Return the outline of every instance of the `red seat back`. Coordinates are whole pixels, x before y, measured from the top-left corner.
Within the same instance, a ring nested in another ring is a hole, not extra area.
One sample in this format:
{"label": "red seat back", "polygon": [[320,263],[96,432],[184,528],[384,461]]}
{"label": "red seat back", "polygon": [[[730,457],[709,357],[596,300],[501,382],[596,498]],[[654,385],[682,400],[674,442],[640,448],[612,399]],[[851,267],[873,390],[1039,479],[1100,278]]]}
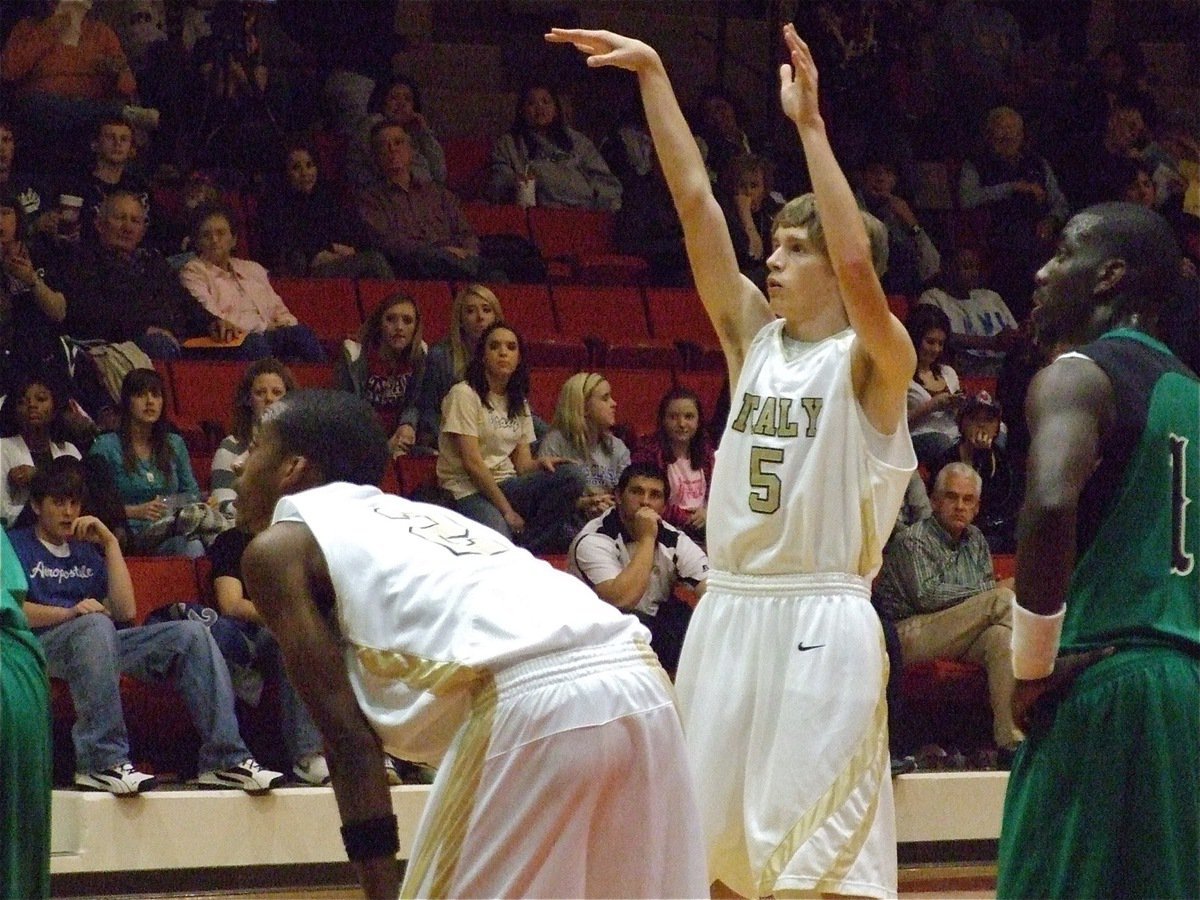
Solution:
{"label": "red seat back", "polygon": [[348,278],[306,278],[277,276],[272,278],[273,285],[297,320],[311,327],[327,351],[333,353],[344,339],[355,336],[361,324],[355,282]]}
{"label": "red seat back", "polygon": [[126,559],[134,589],[136,608],[136,622],[143,623],[147,615],[157,609],[172,602],[200,602],[201,596],[193,560],[184,556],[159,556],[147,557],[131,556]]}

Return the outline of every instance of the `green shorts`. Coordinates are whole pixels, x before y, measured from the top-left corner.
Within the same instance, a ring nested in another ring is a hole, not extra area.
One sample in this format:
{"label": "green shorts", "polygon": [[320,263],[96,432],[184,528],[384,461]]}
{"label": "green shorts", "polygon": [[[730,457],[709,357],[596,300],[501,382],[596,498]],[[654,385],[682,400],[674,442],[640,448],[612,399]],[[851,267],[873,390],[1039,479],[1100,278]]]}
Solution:
{"label": "green shorts", "polygon": [[44,659],[36,638],[26,630],[15,633],[0,626],[0,898],[32,898],[49,896],[51,773],[52,766],[48,684]]}
{"label": "green shorts", "polygon": [[1068,897],[1200,897],[1200,661],[1174,649],[1140,648],[1121,651],[1082,674],[1046,729],[1033,729],[1016,756],[1008,785],[1001,836],[997,896],[1001,898]]}

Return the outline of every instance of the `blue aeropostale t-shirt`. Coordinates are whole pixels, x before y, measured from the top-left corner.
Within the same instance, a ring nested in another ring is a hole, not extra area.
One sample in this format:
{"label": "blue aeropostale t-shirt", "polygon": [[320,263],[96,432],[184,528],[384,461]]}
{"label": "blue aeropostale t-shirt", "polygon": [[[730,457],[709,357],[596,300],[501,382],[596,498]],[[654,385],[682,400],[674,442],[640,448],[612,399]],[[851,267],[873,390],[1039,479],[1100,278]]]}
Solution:
{"label": "blue aeropostale t-shirt", "polygon": [[85,541],[67,541],[65,556],[51,551],[37,536],[33,527],[11,531],[10,539],[20,561],[28,584],[27,601],[51,606],[71,607],[85,598],[93,598],[102,601],[108,596],[107,568],[103,554],[96,545]]}

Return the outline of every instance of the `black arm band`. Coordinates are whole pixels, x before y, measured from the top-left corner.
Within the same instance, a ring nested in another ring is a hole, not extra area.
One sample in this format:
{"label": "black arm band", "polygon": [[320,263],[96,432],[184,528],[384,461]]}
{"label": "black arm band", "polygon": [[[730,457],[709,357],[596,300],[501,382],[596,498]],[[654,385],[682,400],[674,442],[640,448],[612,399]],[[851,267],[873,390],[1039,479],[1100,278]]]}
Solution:
{"label": "black arm band", "polygon": [[346,823],[341,828],[341,834],[348,858],[353,862],[382,857],[395,857],[399,850],[398,827],[396,815],[391,815]]}

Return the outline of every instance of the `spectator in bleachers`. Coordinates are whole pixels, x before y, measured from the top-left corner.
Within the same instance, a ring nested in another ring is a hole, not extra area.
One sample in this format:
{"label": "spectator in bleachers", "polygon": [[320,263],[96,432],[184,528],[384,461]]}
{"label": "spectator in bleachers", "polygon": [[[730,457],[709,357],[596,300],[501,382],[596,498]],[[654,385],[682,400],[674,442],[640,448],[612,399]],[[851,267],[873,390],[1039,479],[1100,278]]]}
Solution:
{"label": "spectator in bleachers", "polygon": [[957,370],[964,374],[997,376],[1004,354],[1017,342],[1019,324],[999,294],[982,286],[982,257],[975,247],[963,246],[954,251],[942,286],[931,287],[920,295],[919,303],[935,305],[947,315],[951,327],[950,346],[954,350]]}
{"label": "spectator in bleachers", "polygon": [[665,520],[667,475],[653,463],[633,463],[622,471],[616,489],[616,505],[586,523],[568,551],[568,570],[588,584],[601,599],[638,618],[651,632],[651,645],[667,673],[673,677],[693,609],[673,594],[676,583],[683,582],[703,597],[709,566],[707,556],[701,547]]}
{"label": "spectator in bleachers", "polygon": [[947,108],[949,122],[973,126],[988,109],[1002,103],[1012,105],[1016,100],[1021,88],[1020,68],[1023,40],[1019,26],[1013,14],[990,0],[950,0],[942,9],[937,27],[938,49],[942,56],[939,70],[942,102]]}
{"label": "spectator in bleachers", "polygon": [[146,211],[139,195],[117,190],[104,199],[96,218],[97,243],[95,247],[81,246],[71,259],[63,287],[69,300],[63,329],[74,338],[112,342],[134,341],[152,359],[173,359],[181,356],[181,342],[187,338],[207,335],[219,341],[227,340],[237,329],[233,325],[210,314],[188,293],[167,261],[141,247],[147,228]]}
{"label": "spectator in bleachers", "polygon": [[611,508],[615,502],[615,490],[620,474],[631,462],[631,452],[623,440],[614,433],[617,404],[608,381],[601,374],[593,372],[578,372],[569,377],[561,388],[549,431],[539,444],[539,457],[568,460],[581,466],[586,474],[586,488],[577,501],[575,521],[579,526]]}
{"label": "spectator in bleachers", "polygon": [[146,128],[158,127],[158,111],[133,105],[137,85],[118,38],[111,28],[91,15],[92,0],[62,0],[46,5],[46,14],[20,20],[12,30],[0,56],[0,76],[14,100],[12,112],[30,127],[56,139],[91,124],[97,118],[114,116]]}
{"label": "spectator in bleachers", "polygon": [[907,392],[907,417],[914,448],[919,462],[927,466],[959,438],[956,418],[957,410],[965,399],[960,389],[957,372],[943,361],[951,329],[948,318],[938,307],[928,304],[918,304],[908,314],[905,325],[917,353],[917,367]]}
{"label": "spectator in bleachers", "polygon": [[81,457],[79,450],[68,440],[62,418],[67,399],[60,387],[45,375],[28,375],[14,384],[0,412],[0,522],[13,528],[27,503],[29,485],[36,471],[54,458],[61,456]]}
{"label": "spectator in bleachers", "polygon": [[913,297],[941,271],[941,257],[935,245],[923,228],[908,202],[896,193],[898,175],[895,163],[891,159],[878,155],[866,160],[859,179],[860,205],[885,224],[888,231],[888,247],[887,268],[881,280],[885,293]]}
{"label": "spectator in bleachers", "polygon": [[681,223],[668,189],[657,157],[652,155],[650,168],[646,176],[631,176],[623,181],[622,207],[616,214],[613,225],[613,244],[620,253],[644,258],[650,267],[649,279],[653,283],[670,286],[681,286],[691,283]]}
{"label": "spectator in bleachers", "polygon": [[682,285],[690,280],[681,226],[649,134],[640,97],[636,93],[628,99],[628,110],[616,128],[602,143],[600,149],[613,172],[622,183],[622,201],[613,224],[613,242],[617,250],[624,254],[642,257],[650,265],[653,281],[666,285]]}
{"label": "spectator in bleachers", "polygon": [[937,472],[953,462],[961,462],[975,470],[981,478],[981,494],[976,525],[983,533],[993,554],[1015,552],[1015,526],[1022,495],[1021,480],[1007,453],[999,444],[1002,415],[1001,406],[985,390],[965,400],[959,411],[957,419],[960,438],[931,465],[931,472]]}
{"label": "spectator in bleachers", "polygon": [[493,148],[491,167],[485,194],[493,203],[519,203],[522,185],[532,181],[538,206],[567,207],[615,211],[621,207],[622,186],[589,138],[566,125],[560,104],[552,88],[545,83],[531,83],[521,91],[516,119],[510,131],[500,137]]}
{"label": "spectator in bleachers", "polygon": [[430,348],[425,361],[425,368],[418,405],[418,439],[423,447],[436,448],[441,428],[442,404],[451,387],[464,378],[468,364],[474,355],[481,335],[490,325],[503,320],[503,311],[500,300],[492,290],[485,285],[474,283],[461,288],[455,296],[451,309],[449,334]]}
{"label": "spectator in bleachers", "polygon": [[578,499],[586,486],[585,473],[578,467],[558,457],[533,457],[531,448],[535,435],[527,400],[530,379],[519,335],[510,327],[498,321],[484,330],[462,381],[452,387],[443,404],[437,471],[439,485],[451,494],[457,511],[488,526],[534,553],[564,553],[576,530],[571,523]]}
{"label": "spectator in bleachers", "polygon": [[1142,150],[1148,142],[1148,131],[1142,109],[1132,100],[1122,99],[1110,110],[1104,130],[1097,141],[1090,142],[1084,155],[1075,169],[1072,198],[1080,207],[1103,201],[1110,192],[1113,184],[1121,179],[1123,171],[1129,159],[1140,159]]}
{"label": "spectator in bleachers", "polygon": [[9,192],[20,201],[21,207],[28,224],[33,225],[49,205],[48,198],[52,192],[48,187],[45,178],[36,177],[31,173],[16,168],[16,138],[12,123],[8,119],[0,118],[0,190]]}
{"label": "spectator in bleachers", "polygon": [[263,793],[283,782],[283,774],[260,768],[239,736],[229,672],[206,625],[188,620],[119,629],[117,623],[129,623],[135,616],[135,588],[116,537],[97,517],[79,515],[85,488],[83,466],[74,459],[59,458],[37,473],[30,487],[30,501],[38,517],[34,527],[13,531],[11,538],[29,585],[23,608],[46,654],[49,676],[67,680],[77,717],[72,733],[76,762],[75,785],[125,796],[155,788],[157,779],[132,767],[119,690],[119,676],[125,674],[148,682],[170,681],[181,694],[200,739],[198,784],[210,787],[239,788],[250,793]]}
{"label": "spectator in bleachers", "polygon": [[140,197],[148,219],[152,216],[148,183],[134,167],[136,152],[133,130],[128,123],[118,118],[108,118],[99,121],[93,131],[90,144],[93,160],[87,171],[74,173],[62,179],[59,185],[60,193],[82,198],[81,221],[82,240],[91,243],[96,239],[96,218],[103,199],[116,191],[132,193]]}
{"label": "spectator in bleachers", "polygon": [[1067,204],[1054,173],[1045,159],[1026,148],[1023,118],[1011,107],[996,107],[989,112],[986,119],[983,150],[963,163],[958,188],[960,205],[965,209],[985,209],[988,214],[987,246],[990,252],[991,286],[1002,296],[1019,321],[1028,313],[1033,287],[1033,274],[1050,254],[1050,248],[1067,216]]}
{"label": "spectator in bleachers", "polygon": [[1111,112],[1130,99],[1142,110],[1153,110],[1154,104],[1144,85],[1146,66],[1144,57],[1136,40],[1109,44],[1091,60],[1079,79],[1075,95],[1070,107],[1076,134],[1091,142],[1104,132]]}
{"label": "spectator in bleachers", "polygon": [[[173,428],[164,410],[163,378],[153,369],[133,369],[124,378],[121,389],[119,430],[99,435],[88,452],[107,464],[125,508],[131,535],[130,549],[135,552],[159,555],[181,554],[196,557],[204,554],[203,543],[189,537],[200,523],[179,520],[178,512],[200,500],[200,492],[183,439]],[[213,515],[222,519],[221,527],[228,525],[214,509]]]}
{"label": "spectator in bleachers", "polygon": [[[1142,156],[1149,168],[1156,191],[1156,207],[1170,219],[1178,213],[1190,212],[1193,217],[1200,214],[1200,149],[1194,116],[1186,110],[1173,110],[1165,114],[1154,129],[1155,140],[1144,149]],[[1189,208],[1184,210],[1185,202]]]}
{"label": "spectator in bleachers", "polygon": [[755,153],[741,124],[736,100],[722,89],[714,87],[704,91],[697,104],[695,131],[711,181],[716,184],[732,158]]}
{"label": "spectator in bleachers", "polygon": [[402,277],[427,278],[483,278],[489,265],[480,255],[478,239],[463,216],[458,199],[444,186],[415,177],[412,170],[413,148],[411,139],[405,127],[385,121],[374,126],[370,133],[375,163],[382,180],[357,192],[357,210],[371,245],[386,254],[395,272]]}
{"label": "spectator in bleachers", "polygon": [[[1195,371],[1200,364],[1200,279],[1195,262],[1181,253],[1179,278],[1174,292],[1160,313],[1157,333],[1176,355]],[[1110,171],[1113,179],[1103,199],[1131,202],[1151,210],[1157,206],[1157,191],[1150,164],[1145,159],[1129,158],[1124,160],[1115,161]],[[1162,211],[1181,245],[1185,245],[1185,234],[1188,228],[1200,227],[1196,220],[1176,206]]]}
{"label": "spectator in bleachers", "polygon": [[366,242],[361,227],[344,207],[327,182],[321,179],[315,152],[310,144],[300,141],[290,144],[285,151],[283,180],[264,193],[258,216],[263,256],[268,268],[277,275],[393,279],[394,274],[385,257],[377,251],[357,249]]}
{"label": "spectator in bleachers", "polygon": [[388,445],[393,457],[407,455],[416,443],[419,414],[418,404],[428,349],[422,335],[422,321],[420,311],[414,300],[403,294],[395,294],[381,301],[362,324],[357,341],[345,340],[335,367],[335,385],[368,401],[378,415],[389,438]]}
{"label": "spectator in bleachers", "polygon": [[180,281],[192,297],[213,316],[232,325],[243,341],[235,354],[240,359],[255,359],[271,356],[302,361],[322,361],[325,354],[314,332],[293,315],[270,283],[266,269],[254,261],[233,257],[232,253],[237,244],[230,212],[222,207],[211,207],[197,211],[192,233],[192,244],[198,255],[184,265],[179,274]]}
{"label": "spectator in bleachers", "polygon": [[634,462],[651,462],[666,473],[668,489],[665,506],[661,513],[664,520],[702,545],[705,539],[707,506],[715,457],[709,442],[700,397],[687,387],[675,387],[663,395],[658,408],[656,433],[640,441],[633,454]]}
{"label": "spectator in bleachers", "polygon": [[993,718],[993,736],[1005,769],[1023,736],[1012,721],[1011,700],[1014,684],[1011,660],[1011,609],[1014,598],[1012,578],[996,583],[988,545],[979,529],[972,524],[979,510],[981,482],[978,473],[964,463],[954,463],[937,472],[932,499],[933,515],[910,526],[890,547],[874,586],[874,596],[883,614],[895,623],[905,665],[945,657],[974,662],[986,667]]}
{"label": "spectator in bleachers", "polygon": [[0,349],[0,392],[7,390],[12,381],[28,373],[53,365],[63,355],[59,339],[67,309],[65,294],[47,282],[47,274],[54,284],[60,281],[59,274],[47,272],[42,259],[34,259],[31,243],[41,257],[43,245],[26,241],[24,237],[26,215],[20,198],[7,188],[0,188],[0,291],[11,317],[9,335]]}
{"label": "spectator in bleachers", "polygon": [[770,166],[765,159],[747,153],[731,158],[720,174],[716,194],[724,212],[740,271],[761,288],[765,289],[767,271],[766,260],[772,251],[771,236],[774,216],[783,205],[772,189]]}
{"label": "spectator in bleachers", "polygon": [[430,128],[423,112],[419,87],[413,80],[401,75],[394,75],[376,83],[369,99],[366,118],[350,136],[346,152],[344,175],[347,182],[354,187],[366,187],[378,181],[379,173],[372,161],[371,130],[379,121],[401,125],[410,136],[413,149],[412,171],[417,178],[445,185],[447,174],[444,151]]}
{"label": "spectator in bleachers", "polygon": [[242,696],[242,700],[257,708],[262,698],[262,677],[277,678],[281,735],[294,777],[303,784],[318,786],[329,783],[330,774],[320,734],[282,665],[278,643],[267,629],[252,599],[247,597],[241,573],[241,558],[252,536],[236,527],[217,536],[208,552],[212,564],[211,573],[214,600],[221,617],[239,634],[237,661],[226,658],[227,664],[251,670],[257,677],[245,680],[257,688],[250,697]]}
{"label": "spectator in bleachers", "polygon": [[235,521],[236,513],[235,475],[233,468],[235,460],[247,451],[254,428],[267,408],[297,386],[289,369],[273,356],[254,361],[247,368],[233,398],[232,433],[222,440],[212,460],[210,483],[210,501],[232,525]]}

